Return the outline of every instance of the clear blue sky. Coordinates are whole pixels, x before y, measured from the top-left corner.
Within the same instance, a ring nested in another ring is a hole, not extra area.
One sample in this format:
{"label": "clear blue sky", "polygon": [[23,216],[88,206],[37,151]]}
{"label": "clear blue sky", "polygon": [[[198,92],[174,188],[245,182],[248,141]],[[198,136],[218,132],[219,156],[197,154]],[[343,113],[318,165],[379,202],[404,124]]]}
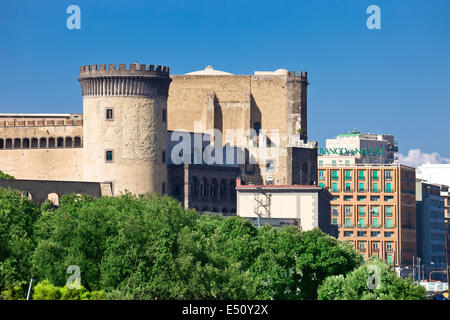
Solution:
{"label": "clear blue sky", "polygon": [[[419,148],[424,152],[438,152],[443,156],[450,158],[450,0],[369,1],[359,0],[231,1],[174,1],[170,0],[150,1],[95,0],[75,1],[30,1],[3,1],[0,11],[0,112],[55,113],[82,112],[80,89],[77,79],[80,65],[108,63],[141,63],[169,65],[174,75],[200,69],[210,64],[218,69],[238,74],[249,74],[257,70],[274,70],[280,68],[291,70],[307,70],[309,75],[309,137],[323,145],[325,139],[356,128],[364,132],[395,134],[402,154],[413,148]],[[66,25],[66,7],[75,3],[81,7],[81,30],[67,30]],[[371,3],[381,7],[381,30],[370,30],[366,28],[367,8]]]}

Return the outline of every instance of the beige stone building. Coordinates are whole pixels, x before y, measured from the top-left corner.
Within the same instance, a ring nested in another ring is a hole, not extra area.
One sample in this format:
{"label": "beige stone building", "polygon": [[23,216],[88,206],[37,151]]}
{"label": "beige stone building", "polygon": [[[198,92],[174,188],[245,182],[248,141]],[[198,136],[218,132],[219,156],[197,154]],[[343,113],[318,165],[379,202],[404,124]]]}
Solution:
{"label": "beige stone building", "polygon": [[[293,184],[307,185],[316,183],[317,169],[317,144],[307,142],[307,72],[294,72],[281,69],[273,72],[257,72],[253,75],[234,75],[208,67],[204,70],[183,75],[169,76],[169,67],[140,64],[101,65],[81,66],[79,79],[83,100],[83,114],[0,114],[0,169],[20,180],[36,180],[94,182],[101,183],[102,195],[116,195],[128,191],[137,194],[152,192],[172,194],[187,207],[193,207],[201,211],[236,212],[235,179],[239,176],[248,183]],[[173,145],[168,132],[204,133],[208,140],[206,144],[215,147],[232,147],[244,152],[244,161],[225,165],[207,164],[172,164]]]}

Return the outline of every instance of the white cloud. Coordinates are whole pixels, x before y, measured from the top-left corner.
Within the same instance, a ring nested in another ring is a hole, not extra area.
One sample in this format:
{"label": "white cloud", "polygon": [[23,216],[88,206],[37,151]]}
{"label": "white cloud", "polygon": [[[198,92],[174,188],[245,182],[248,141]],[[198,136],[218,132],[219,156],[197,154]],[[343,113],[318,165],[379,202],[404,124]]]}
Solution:
{"label": "white cloud", "polygon": [[439,153],[435,152],[431,153],[424,153],[419,149],[410,149],[406,157],[400,153],[395,154],[398,158],[399,163],[409,166],[413,167],[417,167],[423,164],[450,164],[450,158],[443,157]]}

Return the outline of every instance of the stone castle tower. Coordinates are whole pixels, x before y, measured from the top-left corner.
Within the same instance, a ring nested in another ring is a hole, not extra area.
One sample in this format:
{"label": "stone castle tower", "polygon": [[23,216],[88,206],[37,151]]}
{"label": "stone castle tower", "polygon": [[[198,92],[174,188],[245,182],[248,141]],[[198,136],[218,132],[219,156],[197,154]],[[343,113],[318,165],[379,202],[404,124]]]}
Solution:
{"label": "stone castle tower", "polygon": [[151,192],[166,193],[167,189],[167,105],[168,90],[171,80],[169,76],[169,68],[164,66],[156,66],[135,63],[130,65],[120,64],[118,70],[115,64],[110,64],[107,69],[105,64],[81,67],[79,80],[82,89],[83,103],[83,146],[83,162],[84,166],[83,181],[111,182],[113,195],[117,195],[128,190],[136,195]]}

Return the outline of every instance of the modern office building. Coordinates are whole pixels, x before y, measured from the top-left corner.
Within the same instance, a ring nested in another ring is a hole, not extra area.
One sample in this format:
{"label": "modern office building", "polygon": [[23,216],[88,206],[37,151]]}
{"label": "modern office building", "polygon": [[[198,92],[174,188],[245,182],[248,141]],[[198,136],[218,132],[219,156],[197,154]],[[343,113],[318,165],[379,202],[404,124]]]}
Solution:
{"label": "modern office building", "polygon": [[339,239],[350,241],[365,259],[375,255],[396,266],[409,266],[413,264],[413,259],[416,255],[416,213],[415,190],[415,169],[407,166],[396,164],[357,164],[351,165],[338,164],[334,165],[319,165],[319,186],[327,188],[332,193],[331,208],[331,223],[338,226]]}
{"label": "modern office building", "polygon": [[350,165],[362,163],[367,164],[388,164],[394,162],[394,153],[399,151],[393,135],[383,134],[360,133],[356,129],[346,134],[340,134],[335,139],[326,139],[326,148],[319,148],[319,165]]}
{"label": "modern office building", "polygon": [[427,183],[417,178],[416,182],[417,238],[417,255],[422,259],[423,265],[424,278],[428,279],[431,273],[432,279],[439,280],[446,280],[445,270],[446,266],[446,244],[444,206],[444,198],[440,195],[441,191],[440,185]]}

